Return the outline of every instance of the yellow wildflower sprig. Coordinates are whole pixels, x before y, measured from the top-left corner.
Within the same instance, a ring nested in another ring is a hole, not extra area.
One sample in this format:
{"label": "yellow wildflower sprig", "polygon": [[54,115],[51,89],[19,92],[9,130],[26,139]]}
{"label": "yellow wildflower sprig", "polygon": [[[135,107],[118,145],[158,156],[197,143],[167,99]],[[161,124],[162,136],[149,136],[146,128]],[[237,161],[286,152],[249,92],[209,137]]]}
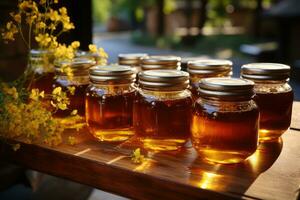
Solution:
{"label": "yellow wildflower sprig", "polygon": [[67,107],[70,103],[70,101],[68,97],[66,92],[63,91],[61,87],[56,87],[52,92],[52,97],[51,104],[56,110],[58,109],[63,110],[65,110],[69,107]]}
{"label": "yellow wildflower sprig", "polygon": [[104,50],[103,48],[97,48],[97,46],[93,44],[90,44],[89,47],[89,52],[94,55],[95,55],[95,58],[98,65],[106,65],[107,63],[108,55]]}
{"label": "yellow wildflower sprig", "polygon": [[133,163],[138,164],[142,163],[144,161],[145,157],[141,152],[140,148],[138,148],[134,150],[131,156],[131,159]]}

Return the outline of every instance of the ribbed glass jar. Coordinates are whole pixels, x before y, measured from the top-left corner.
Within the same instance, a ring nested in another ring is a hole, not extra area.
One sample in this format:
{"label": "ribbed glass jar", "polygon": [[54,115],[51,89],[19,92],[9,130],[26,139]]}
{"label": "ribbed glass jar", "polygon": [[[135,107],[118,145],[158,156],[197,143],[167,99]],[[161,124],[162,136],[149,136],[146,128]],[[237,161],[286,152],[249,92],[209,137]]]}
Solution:
{"label": "ribbed glass jar", "polygon": [[227,78],[208,78],[202,80],[199,85],[199,93],[200,97],[195,103],[193,109],[191,128],[193,146],[202,157],[208,161],[225,164],[242,162],[255,152],[258,144],[258,128],[259,112],[255,103],[252,99],[254,94],[253,91],[254,82],[241,79]]}
{"label": "ribbed glass jar", "polygon": [[253,63],[251,64],[243,65],[241,69],[241,77],[245,79],[251,80],[255,82],[254,90],[256,94],[254,98],[260,110],[260,128],[259,135],[260,141],[269,141],[278,139],[285,131],[289,128],[291,121],[293,98],[293,91],[291,87],[288,83],[290,71],[290,67],[286,65],[274,63]]}

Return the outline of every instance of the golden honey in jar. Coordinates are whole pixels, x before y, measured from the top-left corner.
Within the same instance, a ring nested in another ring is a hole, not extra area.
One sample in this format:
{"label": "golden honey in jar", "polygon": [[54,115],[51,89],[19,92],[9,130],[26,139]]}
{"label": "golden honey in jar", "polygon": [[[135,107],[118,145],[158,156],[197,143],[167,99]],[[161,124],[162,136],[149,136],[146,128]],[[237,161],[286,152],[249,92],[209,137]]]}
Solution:
{"label": "golden honey in jar", "polygon": [[[66,110],[57,110],[53,116],[60,118],[64,118],[69,117],[73,110],[77,110],[78,115],[82,118],[78,121],[84,121],[85,113],[85,93],[86,89],[89,84],[89,69],[95,65],[95,61],[87,58],[76,58],[69,61],[59,61],[55,63],[56,71],[56,78],[52,88],[61,87],[62,91],[66,92],[70,102],[69,106],[68,104]],[[72,76],[68,76],[68,75],[63,68],[70,68]],[[73,95],[70,89],[73,87],[76,88]],[[66,119],[64,123],[69,123]]]}
{"label": "golden honey in jar", "polygon": [[52,85],[54,81],[55,71],[54,65],[53,62],[54,58],[52,53],[51,52],[46,50],[42,50],[32,49],[30,52],[29,63],[30,61],[30,66],[34,73],[34,76],[32,80],[29,80],[30,87],[31,89],[35,88],[45,92],[45,94],[51,94],[52,90]]}
{"label": "golden honey in jar", "polygon": [[133,104],[135,96],[135,89],[134,84],[135,76],[135,71],[129,66],[96,66],[90,69],[90,78],[91,82],[86,92],[86,98],[85,102],[86,112],[86,120],[89,130],[94,137],[100,141],[107,142],[118,142],[125,141],[134,134],[133,127]]}
{"label": "golden honey in jar", "polygon": [[256,94],[255,96],[255,100],[260,110],[260,124],[259,137],[260,141],[270,141],[278,139],[289,127],[291,122],[292,107],[293,101],[293,91],[291,87],[288,83],[290,71],[290,67],[286,65],[274,63],[253,63],[251,64],[243,65],[241,69],[241,77],[245,79],[251,80],[255,82],[254,90]]}
{"label": "golden honey in jar", "polygon": [[182,69],[180,68],[181,62],[180,64],[181,58],[177,56],[167,55],[154,55],[152,56],[146,56],[141,58],[141,67],[142,71],[150,70],[169,69],[178,70]]}
{"label": "golden honey in jar", "polygon": [[191,90],[194,101],[195,100],[199,97],[198,91],[199,81],[204,78],[217,77],[230,77],[232,73],[232,62],[228,60],[210,59],[202,60],[204,59],[200,60],[196,60],[188,62],[187,67],[187,71],[189,72],[190,76],[190,85],[189,89]]}
{"label": "golden honey in jar", "polygon": [[191,131],[192,135],[192,144],[199,154],[201,156],[205,159],[212,162],[225,164],[241,162],[249,157],[256,151],[258,143],[259,113],[256,103],[252,100],[254,83],[251,81],[233,78],[206,78],[201,81],[199,85],[199,92],[200,98],[195,102],[192,113]]}
{"label": "golden honey in jar", "polygon": [[192,101],[190,92],[187,88],[189,83],[189,76],[187,72],[176,70],[147,70],[139,73],[139,87],[137,96],[134,102],[134,116],[133,121],[136,135],[140,140],[146,149],[154,151],[159,151],[176,150],[183,147],[190,137],[190,131],[189,127],[190,125]]}

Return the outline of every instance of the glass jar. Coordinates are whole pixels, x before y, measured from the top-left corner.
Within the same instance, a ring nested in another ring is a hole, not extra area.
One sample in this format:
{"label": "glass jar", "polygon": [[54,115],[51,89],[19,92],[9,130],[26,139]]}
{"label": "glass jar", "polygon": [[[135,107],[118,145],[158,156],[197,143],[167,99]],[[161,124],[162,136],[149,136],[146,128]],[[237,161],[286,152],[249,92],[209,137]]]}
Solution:
{"label": "glass jar", "polygon": [[269,141],[278,139],[289,127],[291,122],[292,107],[293,101],[293,91],[291,87],[288,83],[290,71],[290,67],[286,65],[273,63],[253,63],[251,64],[243,65],[241,69],[241,77],[245,79],[251,80],[255,82],[254,90],[256,94],[255,96],[255,100],[260,110],[260,126],[259,135],[260,141]]}
{"label": "glass jar", "polygon": [[45,92],[45,94],[51,94],[52,90],[52,85],[54,81],[55,72],[54,65],[53,63],[54,59],[53,53],[47,50],[43,50],[33,49],[30,52],[29,63],[30,61],[30,66],[34,73],[34,76],[31,82],[29,82],[30,86],[30,90],[35,88]]}
{"label": "glass jar", "polygon": [[256,104],[252,99],[254,93],[253,91],[254,83],[251,81],[233,78],[206,78],[201,81],[199,85],[199,93],[200,97],[195,103],[193,108],[191,128],[193,146],[201,156],[208,161],[227,164],[228,163],[236,163],[241,162],[253,154],[256,150],[258,143],[258,134],[259,112]]}
{"label": "glass jar", "polygon": [[206,60],[209,58],[206,56],[194,56],[192,57],[181,57],[181,70],[183,71],[187,71],[188,63],[189,62],[202,60]]}
{"label": "glass jar", "polygon": [[181,58],[176,56],[168,55],[157,55],[155,56],[148,56],[141,58],[141,67],[142,71],[151,70],[167,69],[171,69],[180,70],[180,64]]}
{"label": "glass jar", "polygon": [[204,60],[197,60],[189,62],[188,61],[187,71],[189,72],[190,76],[190,85],[189,89],[191,90],[194,101],[195,100],[200,97],[199,96],[198,91],[199,81],[204,78],[217,77],[230,77],[232,74],[232,62],[228,60],[208,59]]}
{"label": "glass jar", "polygon": [[190,125],[192,101],[190,91],[187,89],[189,81],[189,76],[187,72],[175,70],[149,70],[147,71],[140,72],[139,77],[139,88],[137,96],[134,103],[134,126],[136,135],[143,144],[145,149],[157,151],[172,150],[176,150],[184,146],[190,137],[190,132],[189,125]]}
{"label": "glass jar", "polygon": [[132,118],[133,116],[133,103],[135,96],[135,88],[133,84],[135,79],[135,71],[129,66],[96,66],[90,69],[90,77],[91,83],[86,91],[86,99],[85,103],[86,109],[86,120],[89,130],[95,138],[96,138],[100,141],[111,142],[120,142],[126,140],[133,135],[134,135]]}
{"label": "glass jar", "polygon": [[[59,61],[55,63],[56,73],[56,78],[52,88],[61,87],[63,92],[65,91],[71,103],[68,105],[66,110],[57,110],[53,116],[60,118],[64,118],[69,117],[73,110],[77,110],[77,114],[81,117],[78,121],[84,121],[85,115],[85,93],[86,89],[89,84],[89,69],[95,65],[95,61],[87,58],[76,58],[70,61]],[[73,77],[68,76],[64,71],[63,68],[70,68]],[[72,94],[71,89],[73,86],[75,89],[74,94]],[[69,123],[69,120],[65,120],[66,123]]]}

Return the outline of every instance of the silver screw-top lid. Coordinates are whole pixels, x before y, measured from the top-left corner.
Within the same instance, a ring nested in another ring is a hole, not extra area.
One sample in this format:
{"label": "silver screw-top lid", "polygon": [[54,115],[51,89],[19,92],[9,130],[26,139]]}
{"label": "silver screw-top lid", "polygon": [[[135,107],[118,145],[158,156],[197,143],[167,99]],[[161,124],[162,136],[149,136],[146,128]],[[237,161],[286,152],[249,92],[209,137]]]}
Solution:
{"label": "silver screw-top lid", "polygon": [[197,60],[189,62],[188,63],[188,67],[187,71],[192,75],[204,75],[211,76],[230,75],[232,72],[232,62],[228,60],[212,59],[208,59],[204,60]]}
{"label": "silver screw-top lid", "polygon": [[252,64],[247,64],[242,66],[241,69],[241,76],[242,78],[249,79],[255,81],[264,80],[271,81],[275,81],[286,80],[289,78],[290,74],[290,66],[282,64],[276,63],[250,63]]}
{"label": "silver screw-top lid", "polygon": [[254,82],[248,80],[237,78],[205,78],[200,81],[199,85],[199,89],[198,89],[200,97],[205,98],[219,99],[223,100],[234,101],[250,100],[253,97],[254,93]]}
{"label": "silver screw-top lid", "polygon": [[141,58],[148,56],[148,54],[142,53],[129,53],[127,54],[119,54],[118,57],[118,64],[121,65],[122,65],[139,66],[141,63]]}
{"label": "silver screw-top lid", "polygon": [[158,91],[178,91],[183,90],[187,88],[189,84],[189,74],[186,72],[181,71],[177,70],[150,70],[146,71],[143,71],[139,73],[139,87],[143,89]]}
{"label": "silver screw-top lid", "polygon": [[166,69],[180,69],[180,64],[181,58],[177,56],[167,55],[157,55],[153,56],[148,56],[141,58],[141,66],[142,70],[149,70]]}
{"label": "silver screw-top lid", "polygon": [[89,72],[90,74],[90,78],[91,82],[95,83],[104,84],[114,83],[117,84],[127,83],[131,83],[135,81],[135,72],[132,67],[128,66],[125,66],[118,65],[114,66],[95,66],[91,68]]}

